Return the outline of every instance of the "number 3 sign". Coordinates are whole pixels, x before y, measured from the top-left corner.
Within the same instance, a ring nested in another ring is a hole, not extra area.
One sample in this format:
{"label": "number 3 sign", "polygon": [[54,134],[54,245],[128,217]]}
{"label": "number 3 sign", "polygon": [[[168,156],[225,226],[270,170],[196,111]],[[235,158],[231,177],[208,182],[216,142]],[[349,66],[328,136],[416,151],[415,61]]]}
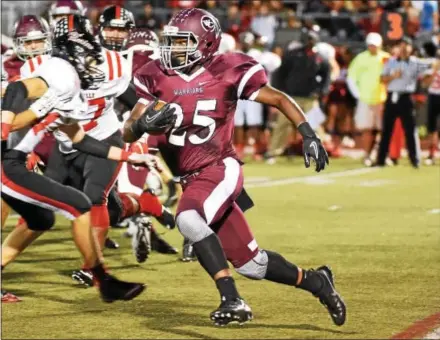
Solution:
{"label": "number 3 sign", "polygon": [[382,35],[385,39],[383,40],[393,41],[401,39],[405,33],[405,27],[406,17],[400,13],[396,12],[384,12],[382,16]]}

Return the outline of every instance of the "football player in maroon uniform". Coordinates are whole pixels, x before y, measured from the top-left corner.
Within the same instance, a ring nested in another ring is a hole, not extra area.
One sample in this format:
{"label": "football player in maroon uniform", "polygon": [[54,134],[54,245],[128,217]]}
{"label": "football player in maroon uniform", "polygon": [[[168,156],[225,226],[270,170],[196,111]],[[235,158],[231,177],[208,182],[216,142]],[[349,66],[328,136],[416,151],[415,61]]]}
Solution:
{"label": "football player in maroon uniform", "polygon": [[156,116],[142,113],[158,98],[174,109],[175,124],[158,128],[155,132],[165,134],[170,153],[177,165],[176,174],[182,177],[183,194],[178,205],[176,222],[181,233],[192,242],[200,263],[215,282],[221,297],[220,306],[210,314],[216,325],[225,325],[232,321],[245,322],[252,319],[252,312],[238,292],[227,261],[231,262],[237,272],[251,279],[263,279],[303,289],[313,294],[327,309],[335,325],[344,325],[346,312],[344,303],[334,286],[333,274],[327,266],[306,270],[289,262],[276,252],[260,249],[246,220],[235,200],[243,187],[243,173],[232,144],[234,114],[238,99],[251,100],[276,107],[295,125],[303,137],[304,166],[309,167],[313,159],[317,172],[323,170],[328,162],[328,156],[321,142],[307,121],[301,108],[287,95],[269,86],[263,67],[250,57],[241,53],[217,54],[221,36],[219,21],[210,13],[200,9],[184,9],[176,14],[162,32],[163,40],[160,45],[161,58],[146,65],[136,73],[134,80],[140,98],[124,127],[124,140],[133,141],[141,136],[146,126],[162,119],[171,121],[169,110],[163,110]]}

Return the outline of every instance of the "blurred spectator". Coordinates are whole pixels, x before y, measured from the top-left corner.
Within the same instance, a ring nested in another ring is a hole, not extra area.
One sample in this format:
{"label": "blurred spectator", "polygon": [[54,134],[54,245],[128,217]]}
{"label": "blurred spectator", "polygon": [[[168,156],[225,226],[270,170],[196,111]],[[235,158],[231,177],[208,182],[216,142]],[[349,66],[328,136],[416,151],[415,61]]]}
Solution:
{"label": "blurred spectator", "polygon": [[275,36],[275,30],[278,25],[275,15],[271,13],[269,7],[267,3],[262,3],[259,9],[259,12],[256,17],[254,17],[251,23],[251,28],[253,32],[259,35],[267,38],[267,43],[269,47],[273,44]]}
{"label": "blurred spectator", "polygon": [[[349,146],[353,146],[354,142],[352,139],[353,125],[353,113],[356,106],[356,100],[348,89],[346,81],[347,78],[348,68],[354,56],[352,50],[345,46],[344,46],[339,49],[336,59],[340,68],[339,74],[337,78],[330,87],[330,91],[327,100],[327,109],[326,109],[328,117],[326,124],[326,129],[332,136],[334,147],[331,154],[332,157],[340,155],[339,145],[343,144]],[[346,136],[343,138],[340,136]]]}
{"label": "blurred spectator", "polygon": [[[330,71],[328,63],[316,53],[314,48],[319,39],[318,35],[314,31],[309,31],[303,39],[303,43],[299,47],[295,40],[284,52],[281,65],[273,76],[273,86],[293,97],[306,114],[319,107],[317,99],[323,94],[327,92],[330,82]],[[273,163],[274,157],[281,154],[286,146],[287,139],[291,131],[292,125],[284,115],[278,114],[276,125],[274,129],[268,153],[268,162]]]}
{"label": "blurred spectator", "polygon": [[327,8],[323,1],[321,0],[310,0],[306,2],[305,3],[304,13],[321,13],[325,12],[326,8]]}
{"label": "blurred spectator", "polygon": [[375,145],[375,132],[380,131],[382,126],[381,115],[386,94],[385,89],[380,80],[384,64],[389,59],[389,54],[385,52],[381,51],[382,41],[382,37],[377,33],[369,33],[366,38],[367,50],[357,55],[349,66],[348,73],[347,84],[352,94],[358,101],[357,108],[355,114],[355,123],[357,128],[361,133],[362,143],[362,147],[365,153],[364,158],[364,166],[372,166],[371,153]]}
{"label": "blurred spectator", "polygon": [[382,20],[383,9],[378,5],[378,1],[372,0],[367,3],[364,10],[370,12],[370,16],[359,20],[358,24],[361,29],[364,33],[366,35],[372,32],[380,33]]}
{"label": "blurred spectator", "polygon": [[420,27],[419,12],[417,9],[412,6],[412,1],[410,0],[403,0],[402,3],[402,8],[398,11],[406,15],[406,32],[408,36],[414,37],[417,33],[418,32]]}
{"label": "blurred spectator", "polygon": [[234,5],[229,6],[227,12],[227,17],[225,22],[222,26],[222,29],[226,32],[230,34],[236,39],[238,39],[238,36],[240,32],[241,26],[241,16],[240,11],[238,5],[232,4]]}
{"label": "blurred spectator", "polygon": [[146,2],[144,6],[144,12],[136,21],[136,27],[149,28],[147,29],[153,30],[157,30],[161,28],[162,26],[162,20],[159,16],[154,13],[154,9],[150,2]]}
{"label": "blurred spectator", "polygon": [[412,6],[420,11],[420,27],[421,31],[431,32],[436,31],[439,27],[439,14],[438,1],[432,0],[424,0],[420,1],[420,0],[416,1],[412,0]]}
{"label": "blurred spectator", "polygon": [[197,7],[208,11],[211,13],[220,21],[221,25],[223,25],[225,14],[224,15],[225,10],[223,6],[221,1],[211,0],[201,0]]}

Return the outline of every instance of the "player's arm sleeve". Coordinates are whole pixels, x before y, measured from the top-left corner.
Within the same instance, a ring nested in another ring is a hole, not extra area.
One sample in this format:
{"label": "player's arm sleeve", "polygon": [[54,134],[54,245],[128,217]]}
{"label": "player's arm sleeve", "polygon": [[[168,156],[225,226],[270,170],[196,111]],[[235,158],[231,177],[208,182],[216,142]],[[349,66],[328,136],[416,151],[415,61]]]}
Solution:
{"label": "player's arm sleeve", "polygon": [[251,59],[235,68],[238,74],[238,76],[235,83],[237,84],[237,99],[248,100],[254,100],[258,95],[258,91],[264,86],[268,83],[266,72],[263,67],[263,66],[253,59],[249,58]]}

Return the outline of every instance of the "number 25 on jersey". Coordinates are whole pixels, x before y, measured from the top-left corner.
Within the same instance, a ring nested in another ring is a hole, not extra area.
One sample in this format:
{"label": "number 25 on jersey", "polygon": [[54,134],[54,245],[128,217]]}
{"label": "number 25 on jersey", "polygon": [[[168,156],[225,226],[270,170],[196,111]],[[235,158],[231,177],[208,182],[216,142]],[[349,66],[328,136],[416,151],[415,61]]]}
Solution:
{"label": "number 25 on jersey", "polygon": [[[207,136],[203,138],[201,138],[195,134],[190,134],[187,139],[192,144],[197,145],[202,144],[208,141],[212,136],[215,130],[216,126],[215,120],[210,117],[202,115],[200,111],[214,111],[216,108],[217,100],[213,99],[214,100],[201,100],[197,101],[196,108],[192,120],[192,125],[197,126],[204,127],[209,129]],[[185,144],[188,131],[178,131],[183,122],[184,116],[182,107],[175,103],[169,105],[176,110],[175,113],[177,117],[176,121],[175,126],[171,131],[169,138],[169,143],[178,146],[184,146]]]}

